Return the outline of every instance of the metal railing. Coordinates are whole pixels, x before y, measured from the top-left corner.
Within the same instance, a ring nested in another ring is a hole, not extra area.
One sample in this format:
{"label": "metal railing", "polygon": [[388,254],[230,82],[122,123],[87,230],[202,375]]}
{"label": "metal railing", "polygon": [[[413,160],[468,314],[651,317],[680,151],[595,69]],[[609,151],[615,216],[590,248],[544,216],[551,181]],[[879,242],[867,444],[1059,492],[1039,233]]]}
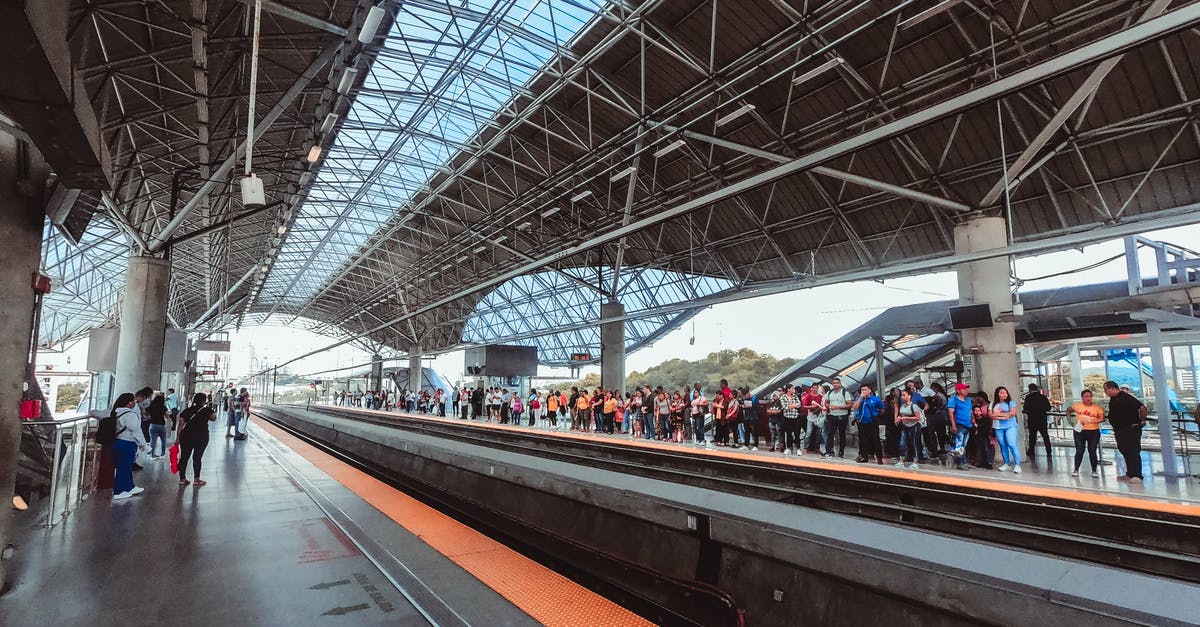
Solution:
{"label": "metal railing", "polygon": [[52,527],[78,507],[94,489],[98,472],[86,472],[87,467],[97,462],[99,450],[91,450],[89,435],[93,418],[85,414],[56,420],[40,420],[22,421],[22,427],[52,427],[54,431],[54,441],[51,468],[49,501],[43,526]]}

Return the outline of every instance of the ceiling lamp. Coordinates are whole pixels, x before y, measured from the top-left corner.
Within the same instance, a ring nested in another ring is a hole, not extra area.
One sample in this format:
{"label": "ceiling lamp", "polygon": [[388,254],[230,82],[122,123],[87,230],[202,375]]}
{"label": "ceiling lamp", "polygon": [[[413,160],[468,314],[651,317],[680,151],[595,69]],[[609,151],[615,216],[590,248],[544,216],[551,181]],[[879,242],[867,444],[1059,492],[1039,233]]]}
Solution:
{"label": "ceiling lamp", "polygon": [[679,138],[656,151],[652,154],[656,159],[660,158],[676,150],[686,144],[685,139]]}
{"label": "ceiling lamp", "polygon": [[541,214],[541,218],[548,218],[556,214],[561,211],[561,207],[552,207]]}
{"label": "ceiling lamp", "polygon": [[844,63],[844,59],[838,55],[819,66],[794,78],[792,84],[798,86],[827,71]]}
{"label": "ceiling lamp", "polygon": [[306,159],[309,163],[316,163],[320,158],[322,151],[321,145],[315,144],[309,149],[307,154]]}
{"label": "ceiling lamp", "polygon": [[358,36],[358,42],[365,44],[369,44],[374,40],[377,32],[385,15],[385,10],[381,4],[372,7],[368,12]]}
{"label": "ceiling lamp", "polygon": [[756,109],[755,105],[747,103],[735,110],[719,118],[715,122],[717,126],[723,126]]}
{"label": "ceiling lamp", "polygon": [[571,198],[571,203],[576,203],[593,194],[592,190],[584,190]]}

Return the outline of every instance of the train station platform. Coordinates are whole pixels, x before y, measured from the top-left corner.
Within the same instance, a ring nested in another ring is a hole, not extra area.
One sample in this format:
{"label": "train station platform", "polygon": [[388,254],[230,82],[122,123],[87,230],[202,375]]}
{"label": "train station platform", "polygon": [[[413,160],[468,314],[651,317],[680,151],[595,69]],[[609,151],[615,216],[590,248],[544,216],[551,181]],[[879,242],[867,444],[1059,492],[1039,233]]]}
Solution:
{"label": "train station platform", "polygon": [[653,444],[617,443],[604,436],[554,436],[523,427],[479,426],[455,420],[315,407],[259,406],[262,417],[375,468],[414,493],[433,495],[443,506],[490,521],[499,536],[515,546],[534,545],[578,566],[620,592],[604,594],[626,605],[641,601],[655,606],[655,623],[715,625],[793,625],[801,621],[828,624],[864,624],[882,619],[897,625],[1050,623],[1192,625],[1193,605],[1176,597],[1194,591],[1200,556],[1190,538],[1200,527],[1192,504],[1162,499],[1076,493],[1048,496],[1049,489],[1006,490],[1000,481],[949,489],[913,479],[915,472],[893,480],[893,470],[796,461],[736,459],[731,451],[684,451]]}
{"label": "train station platform", "polygon": [[1200,459],[1181,458],[1176,461],[1191,476],[1169,480],[1152,472],[1162,467],[1161,453],[1143,449],[1144,484],[1135,485],[1117,480],[1119,464],[1123,464],[1110,437],[1102,448],[1100,477],[1091,477],[1089,463],[1085,456],[1080,476],[1071,476],[1074,460],[1074,448],[1056,443],[1049,464],[1041,448],[1036,457],[1023,459],[1021,474],[979,468],[963,471],[935,463],[925,464],[916,470],[854,462],[854,446],[848,446],[846,458],[823,458],[818,454],[788,456],[762,449],[729,448],[631,438],[629,434],[612,434],[551,429],[490,422],[349,407],[312,405],[313,409],[362,414],[366,416],[395,417],[452,425],[470,424],[509,432],[545,435],[574,442],[616,444],[633,448],[714,458],[774,464],[785,467],[823,469],[857,473],[889,481],[919,481],[949,488],[979,488],[1032,496],[1044,495],[1102,504],[1117,504],[1136,507],[1160,508],[1164,511],[1200,516],[1200,473]]}
{"label": "train station platform", "polygon": [[275,428],[253,424],[247,442],[227,440],[214,425],[202,475],[208,485],[180,487],[165,458],[135,473],[135,482],[146,490],[137,497],[114,503],[109,492],[96,493],[62,523],[50,529],[26,526],[15,539],[19,548],[12,563],[13,583],[0,604],[0,624],[7,626],[102,624],[145,625],[421,625],[511,625],[570,624],[586,617],[588,624],[645,624],[636,615],[352,467]]}

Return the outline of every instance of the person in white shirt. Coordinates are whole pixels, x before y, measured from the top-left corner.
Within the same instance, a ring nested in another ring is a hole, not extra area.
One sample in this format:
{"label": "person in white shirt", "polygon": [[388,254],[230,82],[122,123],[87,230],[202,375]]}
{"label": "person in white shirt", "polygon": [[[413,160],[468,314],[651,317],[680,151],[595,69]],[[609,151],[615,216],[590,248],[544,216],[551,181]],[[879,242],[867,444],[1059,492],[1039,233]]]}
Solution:
{"label": "person in white shirt", "polygon": [[135,409],[137,401],[133,393],[123,393],[117,399],[113,407],[112,414],[115,418],[116,439],[112,447],[112,454],[115,472],[113,500],[122,500],[142,493],[145,489],[134,485],[132,471],[138,450],[145,450],[148,446],[141,429],[141,418],[139,412]]}

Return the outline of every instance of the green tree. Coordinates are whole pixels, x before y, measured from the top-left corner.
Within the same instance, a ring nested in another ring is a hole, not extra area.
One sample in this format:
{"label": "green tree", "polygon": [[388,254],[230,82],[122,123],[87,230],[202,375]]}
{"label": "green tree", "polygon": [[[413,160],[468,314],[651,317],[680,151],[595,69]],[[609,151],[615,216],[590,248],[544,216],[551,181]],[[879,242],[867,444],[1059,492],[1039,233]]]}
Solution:
{"label": "green tree", "polygon": [[75,383],[67,383],[59,386],[55,410],[57,412],[72,411],[77,407],[88,384],[81,382]]}

